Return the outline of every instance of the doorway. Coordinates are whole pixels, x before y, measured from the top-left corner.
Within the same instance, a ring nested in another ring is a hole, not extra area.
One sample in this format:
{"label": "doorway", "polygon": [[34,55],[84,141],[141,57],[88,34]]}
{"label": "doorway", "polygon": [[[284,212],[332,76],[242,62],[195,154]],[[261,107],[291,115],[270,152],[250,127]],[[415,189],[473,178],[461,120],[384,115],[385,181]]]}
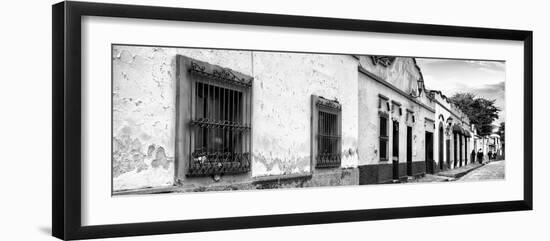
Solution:
{"label": "doorway", "polygon": [[426,172],[430,174],[432,174],[434,173],[433,162],[433,133],[429,132],[425,132],[425,140],[426,140],[425,144]]}
{"label": "doorway", "polygon": [[455,133],[453,133],[453,165],[456,169],[458,163],[457,162],[457,134]]}
{"label": "doorway", "polygon": [[397,121],[393,121],[392,144],[392,159],[393,179],[398,181],[399,177],[399,122]]}
{"label": "doorway", "polygon": [[444,152],[443,147],[444,149],[444,140],[443,127],[441,123],[440,122],[438,133],[438,153],[439,169],[442,170],[443,170],[444,162],[443,158]]}
{"label": "doorway", "polygon": [[408,126],[407,127],[407,137],[406,141],[407,149],[406,157],[407,165],[407,174],[408,176],[412,176],[413,175],[412,170],[412,127]]}
{"label": "doorway", "polygon": [[447,168],[450,168],[451,167],[451,163],[450,159],[451,161],[450,149],[451,145],[450,144],[450,139],[446,139],[446,156],[447,164]]}
{"label": "doorway", "polygon": [[458,135],[459,141],[459,165],[460,167],[463,166],[463,140],[462,135]]}

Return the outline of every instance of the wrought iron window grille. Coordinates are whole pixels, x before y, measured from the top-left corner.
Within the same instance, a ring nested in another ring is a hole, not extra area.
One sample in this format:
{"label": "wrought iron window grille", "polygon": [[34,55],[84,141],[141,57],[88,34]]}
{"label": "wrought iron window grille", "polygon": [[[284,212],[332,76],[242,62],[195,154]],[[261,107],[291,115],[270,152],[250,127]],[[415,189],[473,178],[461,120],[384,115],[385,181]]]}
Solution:
{"label": "wrought iron window grille", "polygon": [[329,168],[340,167],[341,163],[341,115],[342,105],[336,100],[329,100],[322,97],[317,97],[315,103],[317,120],[316,137],[317,152],[314,157],[316,161],[315,166],[317,168]]}
{"label": "wrought iron window grille", "polygon": [[186,176],[192,177],[231,174],[239,174],[249,172],[251,168],[250,137],[251,124],[250,109],[252,78],[241,77],[227,69],[205,63],[200,64],[192,60],[188,67],[192,89],[192,117],[189,123],[192,141],[190,159]]}

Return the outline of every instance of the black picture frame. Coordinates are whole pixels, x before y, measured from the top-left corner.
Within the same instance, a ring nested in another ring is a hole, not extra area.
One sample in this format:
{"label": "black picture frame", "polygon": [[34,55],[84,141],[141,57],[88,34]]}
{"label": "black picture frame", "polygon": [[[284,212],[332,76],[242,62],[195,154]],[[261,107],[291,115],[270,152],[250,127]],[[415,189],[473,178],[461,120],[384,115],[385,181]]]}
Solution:
{"label": "black picture frame", "polygon": [[[529,31],[406,23],[269,14],[176,8],[81,2],[61,2],[52,6],[52,63],[53,118],[52,123],[52,171],[53,175],[52,188],[52,235],[61,239],[81,239],[192,232],[237,229],[315,224],[450,215],[529,210],[533,209],[532,166],[532,124],[533,32]],[[393,208],[290,214],[174,221],[153,222],[122,224],[91,226],[81,226],[81,217],[81,132],[81,20],[82,16],[93,16],[221,23],[267,26],[292,27],[333,30],[343,30],[435,36],[464,37],[472,38],[522,41],[524,45],[524,173],[523,199],[509,201]]]}

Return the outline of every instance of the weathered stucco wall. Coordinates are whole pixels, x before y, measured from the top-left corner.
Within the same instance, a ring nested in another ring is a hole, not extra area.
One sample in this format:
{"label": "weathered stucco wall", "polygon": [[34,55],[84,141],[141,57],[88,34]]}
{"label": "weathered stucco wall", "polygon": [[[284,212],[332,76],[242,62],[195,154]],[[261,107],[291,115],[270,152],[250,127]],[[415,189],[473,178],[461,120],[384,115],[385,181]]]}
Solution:
{"label": "weathered stucco wall", "polygon": [[378,104],[379,98],[378,94],[382,94],[390,99],[401,103],[403,110],[403,115],[399,116],[397,111],[390,113],[390,117],[388,121],[388,132],[389,136],[388,151],[389,160],[383,163],[391,164],[391,159],[393,147],[392,139],[393,126],[391,122],[394,119],[399,121],[399,163],[406,163],[406,142],[407,134],[406,109],[413,111],[415,116],[415,122],[412,126],[412,147],[413,145],[412,157],[414,162],[425,160],[424,149],[425,145],[424,134],[425,129],[424,124],[424,115],[421,111],[421,107],[408,99],[363,74],[359,73],[359,156],[359,165],[380,164],[380,148],[379,144],[380,128],[379,117],[380,119]]}
{"label": "weathered stucco wall", "polygon": [[380,64],[375,64],[372,60],[370,56],[360,56],[360,64],[363,68],[388,82],[390,84],[407,93],[411,93],[412,90],[417,91],[418,89],[418,82],[416,81],[420,79],[420,73],[416,67],[415,63],[413,58],[396,57],[394,62],[390,65],[386,67]]}
{"label": "weathered stucco wall", "polygon": [[[436,127],[439,127],[440,122],[443,126],[445,131],[444,130],[443,160],[446,165],[450,163],[449,168],[453,169],[455,160],[454,155],[454,141],[452,130],[452,125],[460,125],[464,130],[468,130],[472,136],[474,136],[474,132],[472,131],[467,116],[454,105],[449,102],[439,91],[432,91],[436,103],[435,110],[436,110],[435,117],[437,122]],[[467,148],[467,155],[468,163],[472,160],[470,155],[475,146],[474,138],[471,137],[466,144],[463,137],[462,143],[463,153],[465,148]],[[448,148],[450,158],[447,160],[447,151],[446,140],[450,140],[450,148]],[[439,151],[439,146],[436,141],[434,148],[436,155]],[[435,140],[439,140],[439,132],[436,130]],[[460,151],[460,140],[457,143],[457,151]],[[451,125],[450,130],[448,130],[450,121]],[[461,157],[457,154],[458,159]],[[464,152],[463,155],[463,160],[464,159]],[[437,155],[436,160],[438,161]]]}
{"label": "weathered stucco wall", "polygon": [[[351,56],[260,52],[128,46],[113,46],[112,57],[113,65],[113,191],[174,185],[176,104],[176,56],[181,55],[234,70],[254,77],[252,122],[253,154],[251,175],[257,177],[311,173],[310,140],[311,94],[319,95],[329,99],[338,99],[343,106],[342,115],[342,167],[357,167],[357,64],[357,60]],[[235,184],[244,181],[247,177],[227,177],[218,182],[208,178],[184,178],[182,185],[191,188],[207,185],[221,186],[228,183]],[[183,160],[179,165],[187,165],[187,160]]]}
{"label": "weathered stucco wall", "polygon": [[176,55],[179,54],[231,68],[243,73],[251,74],[252,70],[251,61],[251,52],[243,51],[220,51],[195,49],[122,46],[117,45],[112,48],[112,64],[113,146],[113,187],[115,191],[121,190],[172,185],[174,178],[175,119]]}
{"label": "weathered stucco wall", "polygon": [[330,99],[337,99],[342,105],[342,167],[349,167],[357,166],[357,83],[357,60],[351,56],[335,55],[283,53],[263,52],[254,52],[253,57],[254,61],[253,120],[253,146],[254,156],[252,168],[254,176],[307,173],[311,172],[311,95],[315,94]]}
{"label": "weathered stucco wall", "polygon": [[[359,83],[358,87],[359,103],[359,165],[391,164],[391,160],[393,147],[392,134],[393,129],[392,120],[399,120],[399,163],[406,163],[406,157],[407,147],[406,143],[407,133],[407,122],[412,128],[412,156],[413,162],[425,161],[425,131],[430,129],[425,124],[425,118],[434,119],[434,113],[408,98],[373,79],[363,73],[359,73]],[[361,66],[384,81],[388,78],[388,82],[406,93],[410,94],[412,90],[418,88],[418,80],[420,76],[412,58],[397,58],[393,64],[387,67],[378,65],[374,65],[369,56],[362,56],[360,59]],[[400,102],[403,114],[399,115],[398,111],[391,111],[388,122],[388,133],[389,137],[388,144],[388,161],[380,162],[380,152],[379,139],[380,133],[379,112],[379,93],[388,98],[391,106],[391,101],[395,101]],[[422,93],[421,97],[416,99],[433,109],[436,106]],[[413,111],[416,121],[413,123],[406,121],[406,109]]]}

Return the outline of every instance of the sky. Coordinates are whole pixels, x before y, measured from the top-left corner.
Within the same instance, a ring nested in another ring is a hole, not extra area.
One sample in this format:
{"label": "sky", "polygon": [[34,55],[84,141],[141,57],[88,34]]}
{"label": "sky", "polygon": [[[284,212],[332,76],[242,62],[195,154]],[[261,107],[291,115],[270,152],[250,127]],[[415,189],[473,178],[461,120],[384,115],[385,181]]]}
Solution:
{"label": "sky", "polygon": [[460,60],[444,59],[436,59],[416,58],[417,63],[421,69],[425,82],[426,88],[432,90],[439,90],[449,97],[456,93],[465,92],[473,93],[477,96],[492,100],[496,100],[495,105],[500,108],[499,119],[494,122],[495,125],[505,121],[505,62],[497,61]]}

